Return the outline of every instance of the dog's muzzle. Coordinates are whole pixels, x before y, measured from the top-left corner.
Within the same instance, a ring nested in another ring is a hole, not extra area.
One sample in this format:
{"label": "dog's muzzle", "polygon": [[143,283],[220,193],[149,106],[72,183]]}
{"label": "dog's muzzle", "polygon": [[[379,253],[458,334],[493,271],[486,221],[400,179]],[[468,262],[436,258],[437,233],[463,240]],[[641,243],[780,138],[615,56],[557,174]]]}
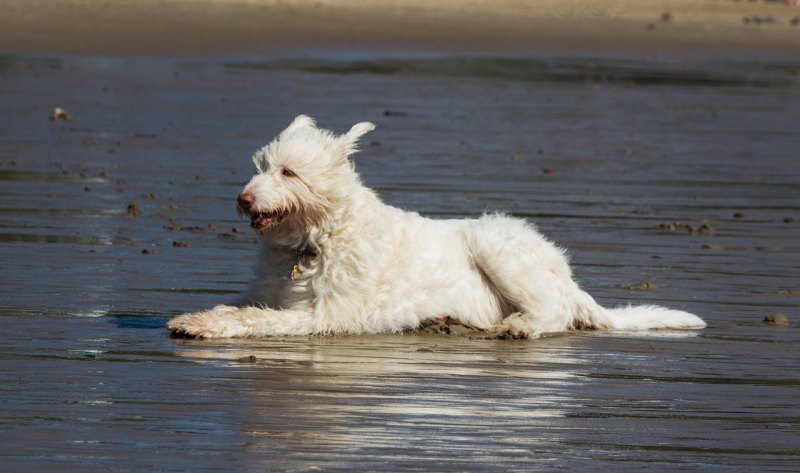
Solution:
{"label": "dog's muzzle", "polygon": [[247,214],[250,218],[250,226],[260,233],[279,223],[288,215],[288,211],[282,210],[266,211],[268,212],[257,211],[253,208],[255,204],[255,196],[249,192],[242,192],[237,199],[237,211],[240,215]]}

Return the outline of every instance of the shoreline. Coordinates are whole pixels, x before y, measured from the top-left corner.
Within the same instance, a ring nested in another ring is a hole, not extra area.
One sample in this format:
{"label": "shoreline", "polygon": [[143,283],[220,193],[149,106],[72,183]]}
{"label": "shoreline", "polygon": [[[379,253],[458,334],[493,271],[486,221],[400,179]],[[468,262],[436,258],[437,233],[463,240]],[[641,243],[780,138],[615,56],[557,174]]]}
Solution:
{"label": "shoreline", "polygon": [[0,54],[42,54],[186,56],[269,54],[276,55],[306,55],[312,51],[335,50],[392,51],[517,55],[542,53],[569,54],[574,53],[755,54],[795,55],[800,52],[800,9],[776,2],[737,2],[730,0],[674,0],[647,2],[631,0],[606,0],[591,2],[542,0],[533,6],[509,0],[492,3],[449,0],[431,5],[420,0],[375,0],[365,3],[352,0],[183,0],[167,3],[157,0],[117,3],[88,0],[41,0],[33,3],[22,0],[0,0],[7,14],[0,17]]}

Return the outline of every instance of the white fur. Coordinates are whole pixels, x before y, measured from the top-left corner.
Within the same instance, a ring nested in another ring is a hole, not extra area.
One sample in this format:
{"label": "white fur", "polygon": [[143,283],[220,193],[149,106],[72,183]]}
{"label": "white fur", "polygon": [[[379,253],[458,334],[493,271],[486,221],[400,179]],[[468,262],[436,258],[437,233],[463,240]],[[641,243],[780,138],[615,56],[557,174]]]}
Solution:
{"label": "white fur", "polygon": [[370,123],[358,123],[342,136],[317,128],[312,118],[300,115],[276,139],[253,155],[258,172],[242,191],[253,196],[253,206],[245,211],[251,215],[282,215],[278,223],[256,229],[264,235],[258,277],[252,289],[251,304],[243,307],[218,306],[208,311],[182,315],[170,321],[169,328],[174,334],[201,337],[229,337],[285,335],[398,332],[415,328],[428,319],[449,315],[466,325],[519,338],[579,328],[639,330],[659,328],[690,329],[705,327],[703,320],[689,313],[651,306],[604,309],[574,282],[565,252],[539,234],[531,223],[497,214],[464,220],[431,220],[384,204],[373,191],[363,186],[348,156],[355,152],[358,138],[375,127]]}

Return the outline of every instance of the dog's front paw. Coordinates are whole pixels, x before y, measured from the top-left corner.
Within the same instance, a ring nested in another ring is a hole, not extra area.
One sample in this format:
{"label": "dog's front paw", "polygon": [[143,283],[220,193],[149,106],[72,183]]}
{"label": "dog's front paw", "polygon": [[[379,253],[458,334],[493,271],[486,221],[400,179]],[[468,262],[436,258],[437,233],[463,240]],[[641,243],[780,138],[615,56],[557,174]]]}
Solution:
{"label": "dog's front paw", "polygon": [[239,335],[240,324],[235,324],[231,317],[236,311],[235,307],[219,305],[208,311],[203,312],[183,314],[169,321],[168,328],[173,336],[179,337],[196,338],[212,338],[233,337]]}

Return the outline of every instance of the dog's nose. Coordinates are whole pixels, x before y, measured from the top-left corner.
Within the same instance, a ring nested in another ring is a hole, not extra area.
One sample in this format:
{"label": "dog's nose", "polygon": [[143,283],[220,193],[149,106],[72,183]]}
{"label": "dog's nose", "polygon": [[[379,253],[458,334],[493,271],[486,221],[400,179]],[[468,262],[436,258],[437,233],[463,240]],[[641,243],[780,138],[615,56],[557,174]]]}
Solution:
{"label": "dog's nose", "polygon": [[250,192],[242,192],[238,197],[237,202],[239,206],[242,210],[249,210],[252,206],[254,204],[255,198]]}

